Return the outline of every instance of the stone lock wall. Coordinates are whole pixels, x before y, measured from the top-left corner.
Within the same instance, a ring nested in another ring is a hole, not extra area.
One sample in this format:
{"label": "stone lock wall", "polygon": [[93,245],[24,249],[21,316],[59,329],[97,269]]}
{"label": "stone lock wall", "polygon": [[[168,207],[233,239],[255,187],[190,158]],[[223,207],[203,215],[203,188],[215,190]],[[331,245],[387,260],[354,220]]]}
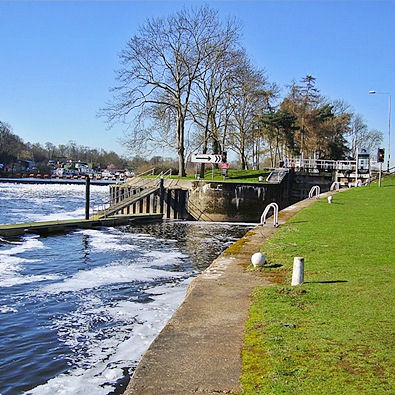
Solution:
{"label": "stone lock wall", "polygon": [[199,181],[193,182],[192,188],[189,192],[187,211],[197,220],[220,222],[259,222],[261,214],[266,206],[272,202],[278,203],[280,207],[284,207],[288,205],[288,186],[287,182],[280,184],[265,184],[263,183],[239,184],[214,182],[206,182]]}

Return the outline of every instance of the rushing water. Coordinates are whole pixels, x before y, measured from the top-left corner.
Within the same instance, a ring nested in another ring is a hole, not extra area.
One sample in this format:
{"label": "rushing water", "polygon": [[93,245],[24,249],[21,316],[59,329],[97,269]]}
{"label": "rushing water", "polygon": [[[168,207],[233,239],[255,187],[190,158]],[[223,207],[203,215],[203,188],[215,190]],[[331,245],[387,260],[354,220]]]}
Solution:
{"label": "rushing water", "polygon": [[[174,221],[151,224],[74,231],[45,237],[27,235],[17,238],[0,239],[0,394],[118,394],[122,392],[141,356],[182,301],[191,279],[207,267],[222,250],[244,234],[250,226],[244,225]],[[0,184],[0,223],[8,223],[78,217],[84,216],[84,185],[50,185]],[[107,200],[108,187],[91,186],[92,202]]]}

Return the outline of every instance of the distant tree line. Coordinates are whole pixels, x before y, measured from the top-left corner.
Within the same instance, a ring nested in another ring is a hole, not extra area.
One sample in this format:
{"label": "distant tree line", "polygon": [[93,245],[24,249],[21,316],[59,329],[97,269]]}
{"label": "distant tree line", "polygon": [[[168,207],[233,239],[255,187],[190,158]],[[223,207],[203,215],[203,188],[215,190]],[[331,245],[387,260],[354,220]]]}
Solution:
{"label": "distant tree line", "polygon": [[19,160],[32,161],[38,164],[46,165],[49,160],[62,161],[72,160],[90,163],[97,167],[104,168],[111,163],[120,168],[124,168],[127,164],[128,160],[120,156],[112,150],[108,152],[102,149],[99,150],[77,145],[75,142],[71,141],[67,144],[63,144],[55,145],[49,142],[44,144],[36,143],[24,142],[20,137],[13,133],[10,125],[4,122],[0,121],[0,163],[5,164],[11,164]]}
{"label": "distant tree line", "polygon": [[185,175],[185,168],[189,153],[217,153],[230,150],[238,154],[241,167],[245,169],[264,158],[274,166],[285,156],[298,156],[337,159],[353,156],[356,148],[364,147],[369,148],[377,147],[383,137],[379,131],[369,131],[361,116],[353,113],[348,105],[339,100],[331,101],[320,94],[313,76],[307,75],[298,82],[293,82],[288,86],[285,97],[280,98],[280,87],[269,81],[264,72],[253,65],[241,43],[240,22],[232,18],[222,22],[217,11],[205,6],[198,8],[184,9],[167,17],[148,19],[128,42],[120,57],[121,66],[116,78],[118,83],[113,89],[113,98],[99,113],[106,118],[110,127],[116,123],[126,123],[128,132],[125,141],[133,153],[156,152],[163,148],[171,149],[178,157],[179,175]]}
{"label": "distant tree line", "polygon": [[91,164],[94,169],[106,169],[108,165],[113,165],[119,169],[129,169],[137,173],[143,172],[147,170],[155,168],[156,173],[170,169],[175,173],[177,169],[177,162],[172,158],[167,158],[160,156],[153,156],[150,160],[137,155],[129,160],[112,151],[99,150],[77,145],[75,142],[71,141],[67,144],[55,145],[47,141],[45,144],[25,142],[17,135],[13,133],[11,126],[5,122],[0,121],[0,164],[11,167],[15,163],[19,161],[31,161],[37,164],[37,168],[43,170],[48,170],[48,163],[51,159],[56,162],[65,162],[69,160],[85,162]]}

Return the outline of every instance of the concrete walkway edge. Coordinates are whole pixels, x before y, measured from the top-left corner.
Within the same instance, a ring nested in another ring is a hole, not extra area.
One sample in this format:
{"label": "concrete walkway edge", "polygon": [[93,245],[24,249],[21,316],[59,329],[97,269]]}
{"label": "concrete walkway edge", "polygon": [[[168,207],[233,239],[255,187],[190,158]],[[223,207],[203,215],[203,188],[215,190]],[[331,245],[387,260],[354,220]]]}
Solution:
{"label": "concrete walkway edge", "polygon": [[[191,282],[183,302],[143,356],[135,371],[124,394],[178,394],[201,393],[207,394],[230,393],[240,393],[241,359],[241,351],[243,346],[245,325],[251,300],[250,296],[253,289],[259,285],[271,285],[270,277],[265,278],[253,271],[246,271],[252,254],[258,251],[267,238],[277,230],[269,219],[268,224],[256,226],[241,239],[222,253],[208,268]],[[314,198],[301,201],[280,211],[279,222],[280,226],[301,210],[317,200]],[[320,195],[321,200],[337,192],[328,192]]]}

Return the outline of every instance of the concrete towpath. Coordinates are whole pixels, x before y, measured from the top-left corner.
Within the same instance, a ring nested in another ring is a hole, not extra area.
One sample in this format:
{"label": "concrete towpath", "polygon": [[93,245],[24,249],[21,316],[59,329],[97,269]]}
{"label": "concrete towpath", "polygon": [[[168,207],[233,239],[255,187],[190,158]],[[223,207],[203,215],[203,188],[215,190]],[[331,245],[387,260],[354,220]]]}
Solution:
{"label": "concrete towpath", "polygon": [[[241,391],[240,381],[241,373],[241,352],[243,344],[245,325],[251,300],[250,296],[253,288],[259,285],[270,285],[271,277],[265,278],[252,271],[246,271],[252,254],[259,251],[260,247],[269,236],[276,231],[270,218],[269,223],[263,226],[257,226],[222,254],[200,275],[191,282],[184,301],[143,356],[124,394],[179,394],[202,393],[206,394],[237,393]],[[279,225],[283,224],[297,212],[313,203],[314,199],[306,199],[279,212]],[[330,193],[320,195],[325,198]]]}

